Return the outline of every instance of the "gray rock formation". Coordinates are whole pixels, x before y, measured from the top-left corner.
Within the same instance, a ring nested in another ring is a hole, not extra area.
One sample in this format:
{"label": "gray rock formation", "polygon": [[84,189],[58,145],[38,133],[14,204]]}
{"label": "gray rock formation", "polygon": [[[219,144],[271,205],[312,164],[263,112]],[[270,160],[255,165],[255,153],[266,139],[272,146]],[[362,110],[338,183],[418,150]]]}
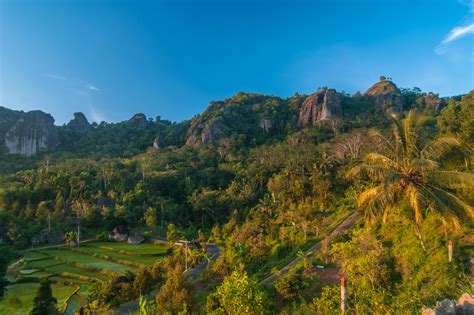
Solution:
{"label": "gray rock formation", "polygon": [[191,126],[188,131],[188,135],[186,145],[191,146],[202,144],[214,144],[227,135],[226,131],[227,129],[225,125],[218,121],[212,121],[207,124],[203,123],[201,116],[195,120]]}
{"label": "gray rock formation", "polygon": [[25,115],[25,113],[21,111],[17,111],[8,109],[0,106],[0,144],[4,143],[6,133],[8,132],[19,119]]}
{"label": "gray rock formation", "polygon": [[38,111],[30,111],[18,120],[7,132],[5,136],[5,145],[9,154],[19,154],[27,156],[33,155],[40,151],[48,151],[56,149],[59,143],[57,129],[54,123],[54,119],[51,115]]}
{"label": "gray rock formation", "polygon": [[268,133],[273,126],[273,124],[271,120],[267,119],[261,119],[259,125],[259,126],[263,131],[264,133]]}
{"label": "gray rock formation", "polygon": [[88,132],[91,128],[91,126],[84,114],[80,112],[76,112],[75,114],[74,112],[74,119],[71,120],[66,126],[67,128],[73,132],[81,134]]}
{"label": "gray rock formation", "polygon": [[468,293],[464,293],[459,299],[458,301],[454,300],[445,299],[440,302],[437,302],[435,308],[422,308],[422,315],[470,315],[474,314],[474,297]]}
{"label": "gray rock formation", "polygon": [[153,147],[158,150],[159,150],[163,148],[163,140],[162,142],[161,138],[157,137],[153,140]]}
{"label": "gray rock formation", "polygon": [[446,102],[442,99],[441,99],[436,95],[432,94],[428,94],[423,97],[422,102],[424,106],[433,110],[438,113],[446,106]]}
{"label": "gray rock formation", "polygon": [[129,244],[140,244],[144,242],[145,238],[141,235],[136,235],[128,237],[127,242]]}
{"label": "gray rock formation", "polygon": [[371,87],[367,90],[365,94],[374,105],[376,111],[378,112],[391,110],[394,111],[398,111],[402,110],[405,104],[399,89],[392,81],[384,79],[376,83]]}
{"label": "gray rock formation", "polygon": [[309,125],[314,126],[323,121],[343,117],[343,111],[340,97],[334,89],[330,89],[324,88],[325,89],[320,89],[315,93],[306,98],[301,107],[299,114],[298,124],[301,128]]}
{"label": "gray rock formation", "polygon": [[146,117],[143,113],[137,113],[128,120],[128,124],[129,123],[138,128],[145,128],[149,123],[149,122]]}

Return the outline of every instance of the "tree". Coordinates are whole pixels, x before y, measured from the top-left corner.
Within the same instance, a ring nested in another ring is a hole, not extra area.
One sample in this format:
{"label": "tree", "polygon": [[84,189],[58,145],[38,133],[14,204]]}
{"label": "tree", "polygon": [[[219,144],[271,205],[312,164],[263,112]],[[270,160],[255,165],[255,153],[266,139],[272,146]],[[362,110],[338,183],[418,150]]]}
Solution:
{"label": "tree", "polygon": [[261,314],[270,313],[270,302],[266,294],[258,286],[256,280],[248,276],[245,271],[234,271],[230,276],[226,277],[221,285],[217,289],[217,291],[208,296],[207,305],[208,312],[212,314]]}
{"label": "tree", "polygon": [[461,147],[460,142],[452,137],[441,137],[429,140],[422,131],[422,128],[427,121],[425,117],[415,115],[415,111],[410,111],[403,120],[393,114],[392,137],[387,139],[380,132],[374,131],[371,135],[381,140],[382,153],[376,152],[368,153],[364,158],[362,163],[351,170],[349,174],[366,176],[375,183],[375,185],[361,193],[358,199],[359,206],[365,208],[366,219],[370,222],[374,223],[382,216],[384,223],[390,212],[407,209],[411,210],[417,234],[423,248],[425,248],[419,226],[423,219],[426,210],[434,211],[441,216],[445,224],[456,228],[460,227],[459,219],[465,217],[474,218],[474,209],[453,192],[458,188],[474,187],[474,175],[461,172],[444,170],[441,162],[446,155]]}
{"label": "tree", "polygon": [[184,311],[192,313],[197,311],[198,300],[195,294],[193,285],[190,279],[183,273],[184,271],[181,265],[177,264],[173,270],[168,274],[168,278],[164,285],[160,289],[157,295],[156,300],[158,314],[177,314]]}
{"label": "tree", "polygon": [[56,307],[57,301],[52,294],[51,284],[48,278],[45,278],[41,280],[40,286],[37,291],[36,296],[34,300],[33,308],[30,314],[35,315],[45,315],[60,314]]}

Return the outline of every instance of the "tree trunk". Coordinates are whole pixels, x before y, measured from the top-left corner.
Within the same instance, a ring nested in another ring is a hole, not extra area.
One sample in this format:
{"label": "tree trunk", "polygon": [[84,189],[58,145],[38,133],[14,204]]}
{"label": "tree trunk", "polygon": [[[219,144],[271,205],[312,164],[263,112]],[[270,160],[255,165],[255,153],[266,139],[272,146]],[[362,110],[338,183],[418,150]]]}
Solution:
{"label": "tree trunk", "polygon": [[426,250],[422,236],[418,223],[415,222],[415,226],[417,234],[418,237],[420,242],[423,249],[423,251],[427,252],[426,251]]}

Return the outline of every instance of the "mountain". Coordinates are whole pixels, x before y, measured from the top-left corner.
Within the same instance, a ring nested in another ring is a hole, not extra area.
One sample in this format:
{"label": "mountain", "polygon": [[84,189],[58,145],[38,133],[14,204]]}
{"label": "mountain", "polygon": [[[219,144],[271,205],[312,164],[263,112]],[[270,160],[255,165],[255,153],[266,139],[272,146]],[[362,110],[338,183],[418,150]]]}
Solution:
{"label": "mountain", "polygon": [[91,125],[83,113],[75,113],[73,119],[65,126],[54,126],[54,119],[48,114],[38,111],[25,113],[0,107],[0,152],[28,156],[34,155],[39,152],[56,151],[62,154],[74,154],[78,156],[131,156],[151,147],[159,148],[188,146],[237,144],[254,145],[277,141],[289,134],[305,128],[319,128],[328,123],[338,130],[341,120],[346,119],[346,124],[354,118],[372,112],[382,114],[386,111],[400,111],[414,106],[439,112],[447,102],[432,93],[422,93],[418,90],[401,90],[389,79],[382,77],[380,81],[374,84],[363,94],[348,95],[327,87],[319,88],[310,95],[297,94],[286,99],[274,96],[241,92],[230,98],[220,101],[212,101],[202,114],[196,115],[193,119],[179,123],[174,123],[164,120],[153,121],[141,113],[134,114],[129,120],[119,123],[104,123]]}
{"label": "mountain", "polygon": [[0,121],[1,130],[5,132],[2,135],[7,154],[18,154],[28,156],[33,155],[41,151],[50,151],[55,149],[59,145],[57,129],[54,125],[54,117],[41,111],[31,111],[26,113],[7,110],[3,109],[2,111],[7,115]]}

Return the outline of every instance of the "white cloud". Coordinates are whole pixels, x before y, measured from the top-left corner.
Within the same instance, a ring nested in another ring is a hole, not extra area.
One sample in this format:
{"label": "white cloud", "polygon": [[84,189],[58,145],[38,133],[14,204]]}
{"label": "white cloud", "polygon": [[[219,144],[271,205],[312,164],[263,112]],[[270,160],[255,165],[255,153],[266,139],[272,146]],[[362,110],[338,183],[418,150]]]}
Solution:
{"label": "white cloud", "polygon": [[453,41],[458,39],[466,35],[474,33],[474,22],[470,24],[465,26],[461,26],[453,28],[450,32],[442,42],[442,44],[446,44]]}
{"label": "white cloud", "polygon": [[93,85],[88,85],[90,84],[86,85],[85,84],[86,89],[93,91],[100,91],[100,89]]}

